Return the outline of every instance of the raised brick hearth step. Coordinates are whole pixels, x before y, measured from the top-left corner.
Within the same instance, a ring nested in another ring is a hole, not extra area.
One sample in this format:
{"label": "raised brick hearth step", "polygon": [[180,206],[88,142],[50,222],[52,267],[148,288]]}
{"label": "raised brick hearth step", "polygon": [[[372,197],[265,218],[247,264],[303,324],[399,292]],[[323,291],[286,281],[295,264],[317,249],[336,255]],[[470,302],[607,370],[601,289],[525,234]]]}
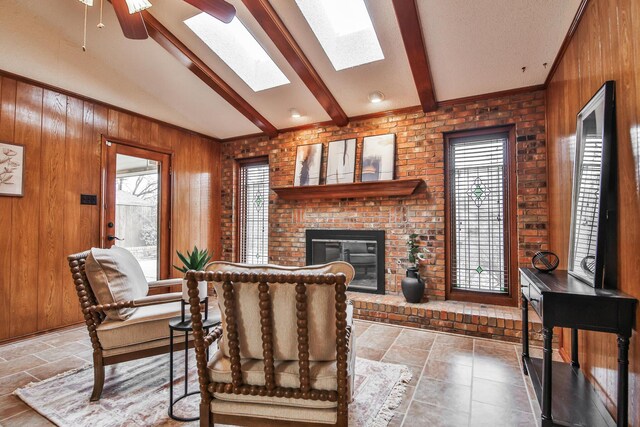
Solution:
{"label": "raised brick hearth step", "polygon": [[[354,317],[359,319],[462,334],[513,342],[519,342],[521,338],[522,319],[520,309],[515,307],[507,307],[484,304],[455,301],[437,301],[422,303],[407,303],[403,296],[367,294],[354,292],[348,292],[348,297],[354,302]],[[532,345],[542,345],[541,331],[542,327],[540,319],[531,309],[529,315],[529,324],[530,338]]]}

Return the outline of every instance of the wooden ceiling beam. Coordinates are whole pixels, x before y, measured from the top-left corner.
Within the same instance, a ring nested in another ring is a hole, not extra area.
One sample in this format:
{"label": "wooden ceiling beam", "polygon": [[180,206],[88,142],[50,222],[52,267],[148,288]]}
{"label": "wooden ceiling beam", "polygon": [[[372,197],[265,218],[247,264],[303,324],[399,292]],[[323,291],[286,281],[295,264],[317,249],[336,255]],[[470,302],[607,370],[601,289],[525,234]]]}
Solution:
{"label": "wooden ceiling beam", "polygon": [[414,80],[423,111],[427,112],[435,110],[437,106],[434,89],[434,85],[431,73],[426,47],[424,40],[416,2],[415,0],[393,0],[393,4],[396,16]]}
{"label": "wooden ceiling beam", "polygon": [[178,60],[193,73],[266,134],[272,137],[278,135],[278,130],[234,90],[220,77],[212,70],[194,53],[185,45],[172,33],[147,11],[142,11],[142,15],[146,24],[149,36],[168,52]]}
{"label": "wooden ceiling beam", "polygon": [[312,65],[268,0],[243,0],[244,4],[302,80],[331,118],[333,123],[338,126],[345,126],[349,121],[348,117]]}

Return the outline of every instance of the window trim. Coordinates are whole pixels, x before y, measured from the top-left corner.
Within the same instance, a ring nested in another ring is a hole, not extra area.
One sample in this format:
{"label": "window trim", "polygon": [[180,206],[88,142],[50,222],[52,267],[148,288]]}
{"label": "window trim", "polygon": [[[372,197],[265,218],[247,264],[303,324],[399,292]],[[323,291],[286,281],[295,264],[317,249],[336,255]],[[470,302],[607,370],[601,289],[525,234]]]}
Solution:
{"label": "window trim", "polygon": [[[240,217],[241,185],[241,179],[240,175],[241,169],[244,166],[256,164],[262,164],[269,165],[269,156],[259,156],[257,157],[236,159],[234,163],[234,174],[235,186],[234,197],[235,201],[234,205],[234,214],[235,218],[234,223],[234,245],[233,256],[235,262],[240,263],[241,242],[240,223],[241,219]],[[269,253],[267,253],[267,259],[269,259]],[[269,249],[269,245],[267,245],[268,251]]]}
{"label": "window trim", "polygon": [[[445,299],[508,306],[518,306],[518,247],[517,224],[517,192],[516,159],[517,149],[516,142],[515,125],[491,127],[467,131],[444,133],[444,173],[445,215]],[[451,284],[452,272],[451,267],[452,241],[453,231],[451,227],[451,197],[450,192],[451,186],[449,168],[452,139],[485,135],[505,132],[508,136],[505,155],[507,162],[505,185],[505,229],[506,245],[505,252],[508,256],[507,268],[508,286],[509,290],[507,294],[499,294],[488,292],[452,289]]]}

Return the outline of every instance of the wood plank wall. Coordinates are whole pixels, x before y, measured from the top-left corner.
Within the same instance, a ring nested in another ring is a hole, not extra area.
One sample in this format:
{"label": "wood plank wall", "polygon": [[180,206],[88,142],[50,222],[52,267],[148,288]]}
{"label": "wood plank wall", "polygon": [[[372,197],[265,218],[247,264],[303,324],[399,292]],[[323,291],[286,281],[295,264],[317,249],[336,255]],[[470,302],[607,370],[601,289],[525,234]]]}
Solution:
{"label": "wood plank wall", "polygon": [[212,248],[217,258],[220,254],[220,146],[212,140],[153,120],[126,113],[108,106],[64,94],[27,82],[0,75],[0,141],[25,145],[25,197],[0,197],[0,341],[79,322],[82,318],[66,259],[67,255],[99,245],[99,206],[79,205],[80,193],[100,195],[100,134],[152,147],[159,147],[174,151],[173,206],[172,240],[175,249],[184,250],[195,245]]}
{"label": "wood plank wall", "polygon": [[[568,255],[572,174],[575,148],[576,114],[606,80],[616,80],[616,94],[619,171],[619,228],[618,237],[620,289],[640,299],[640,47],[640,0],[591,0],[572,40],[547,90],[547,128],[549,175],[551,250],[556,251],[565,263]],[[615,414],[617,352],[615,337],[597,333],[581,333],[580,338],[580,350],[581,364],[606,402],[610,411]],[[633,426],[640,426],[640,341],[636,332],[632,338],[630,357],[630,421]],[[569,355],[570,335],[565,332],[563,347]]]}

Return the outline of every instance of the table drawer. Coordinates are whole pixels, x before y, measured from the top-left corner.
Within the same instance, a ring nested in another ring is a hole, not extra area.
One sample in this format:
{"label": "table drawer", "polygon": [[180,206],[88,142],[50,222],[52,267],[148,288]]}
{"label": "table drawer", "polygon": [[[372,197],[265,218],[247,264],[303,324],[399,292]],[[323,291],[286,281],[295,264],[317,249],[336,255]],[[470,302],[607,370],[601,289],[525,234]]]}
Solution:
{"label": "table drawer", "polygon": [[540,291],[534,284],[530,284],[529,289],[529,301],[532,307],[541,318],[542,316],[542,310],[543,300],[542,295]]}

